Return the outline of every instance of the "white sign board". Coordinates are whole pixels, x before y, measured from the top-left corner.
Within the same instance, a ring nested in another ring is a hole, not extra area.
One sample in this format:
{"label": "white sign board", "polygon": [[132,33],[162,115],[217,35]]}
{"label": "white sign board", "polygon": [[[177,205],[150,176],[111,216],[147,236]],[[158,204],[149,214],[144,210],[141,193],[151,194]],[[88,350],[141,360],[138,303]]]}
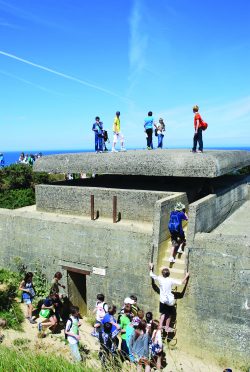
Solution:
{"label": "white sign board", "polygon": [[93,267],[93,274],[105,276],[106,274],[106,269],[101,268]]}

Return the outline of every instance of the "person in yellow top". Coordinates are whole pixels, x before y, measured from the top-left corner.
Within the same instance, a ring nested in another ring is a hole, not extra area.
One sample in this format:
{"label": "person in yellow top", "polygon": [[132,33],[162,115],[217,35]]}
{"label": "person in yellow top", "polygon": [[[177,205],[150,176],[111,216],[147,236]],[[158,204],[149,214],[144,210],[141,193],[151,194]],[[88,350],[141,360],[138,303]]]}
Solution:
{"label": "person in yellow top", "polygon": [[121,146],[121,151],[126,151],[125,147],[124,146],[124,137],[120,130],[120,113],[118,110],[114,119],[113,126],[113,131],[114,135],[113,140],[112,152],[117,152],[117,150],[115,148],[116,144],[119,138]]}

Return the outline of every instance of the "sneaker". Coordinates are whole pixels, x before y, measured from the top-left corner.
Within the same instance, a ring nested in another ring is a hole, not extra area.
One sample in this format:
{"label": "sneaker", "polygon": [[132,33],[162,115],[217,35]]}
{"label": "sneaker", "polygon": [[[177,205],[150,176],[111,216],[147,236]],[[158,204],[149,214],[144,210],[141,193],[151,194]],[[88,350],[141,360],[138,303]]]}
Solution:
{"label": "sneaker", "polygon": [[170,257],[169,260],[170,263],[175,263],[176,259],[175,261],[174,257]]}
{"label": "sneaker", "polygon": [[195,150],[191,150],[192,153],[197,153],[197,151]]}
{"label": "sneaker", "polygon": [[177,253],[182,254],[185,252],[180,248],[177,250]]}
{"label": "sneaker", "polygon": [[148,150],[152,150],[152,148],[151,147],[147,147]]}
{"label": "sneaker", "polygon": [[203,153],[203,150],[198,150],[197,153]]}
{"label": "sneaker", "polygon": [[118,152],[116,149],[112,148],[111,152],[116,153],[114,152]]}
{"label": "sneaker", "polygon": [[99,335],[99,333],[97,332],[93,332],[92,331],[91,336],[96,337],[100,336]]}
{"label": "sneaker", "polygon": [[32,324],[36,324],[36,321],[31,318],[30,317],[29,322]]}
{"label": "sneaker", "polygon": [[122,152],[126,152],[127,151],[126,148],[123,147],[119,150]]}

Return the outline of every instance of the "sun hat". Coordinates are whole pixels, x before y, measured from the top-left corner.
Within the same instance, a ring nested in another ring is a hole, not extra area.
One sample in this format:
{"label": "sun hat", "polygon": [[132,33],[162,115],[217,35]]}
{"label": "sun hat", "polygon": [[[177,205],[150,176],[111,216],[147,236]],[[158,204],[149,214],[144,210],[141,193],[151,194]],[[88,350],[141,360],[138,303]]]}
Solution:
{"label": "sun hat", "polygon": [[124,299],[124,304],[129,304],[133,305],[134,304],[134,300],[133,300],[129,297],[128,297]]}
{"label": "sun hat", "polygon": [[140,319],[138,316],[134,316],[136,317],[133,317],[132,322],[131,321],[132,326],[138,326],[141,320]]}
{"label": "sun hat", "polygon": [[193,107],[194,112],[195,111],[199,111],[199,107],[200,106],[196,105],[194,106]]}
{"label": "sun hat", "polygon": [[176,211],[182,211],[185,207],[185,205],[180,202],[177,202],[174,208]]}

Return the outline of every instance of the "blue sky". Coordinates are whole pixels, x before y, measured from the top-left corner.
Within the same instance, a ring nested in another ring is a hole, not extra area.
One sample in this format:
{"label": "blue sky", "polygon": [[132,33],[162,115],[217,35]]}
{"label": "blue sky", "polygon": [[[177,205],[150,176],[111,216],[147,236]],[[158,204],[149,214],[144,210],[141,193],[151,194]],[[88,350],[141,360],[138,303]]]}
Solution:
{"label": "blue sky", "polygon": [[198,104],[203,118],[210,125],[204,136],[204,146],[249,146],[250,142],[250,0],[211,0],[202,2],[197,0],[42,0],[0,0],[0,77],[1,81],[0,124],[1,130],[0,151],[71,149],[86,149],[93,148],[92,124],[96,115],[100,116],[110,136],[114,115],[117,110],[121,110],[121,125],[128,148],[142,148],[146,146],[143,125],[144,118],[149,110],[153,111],[155,119],[163,117],[167,126],[164,141],[165,147],[192,147],[193,121],[192,105]]}

